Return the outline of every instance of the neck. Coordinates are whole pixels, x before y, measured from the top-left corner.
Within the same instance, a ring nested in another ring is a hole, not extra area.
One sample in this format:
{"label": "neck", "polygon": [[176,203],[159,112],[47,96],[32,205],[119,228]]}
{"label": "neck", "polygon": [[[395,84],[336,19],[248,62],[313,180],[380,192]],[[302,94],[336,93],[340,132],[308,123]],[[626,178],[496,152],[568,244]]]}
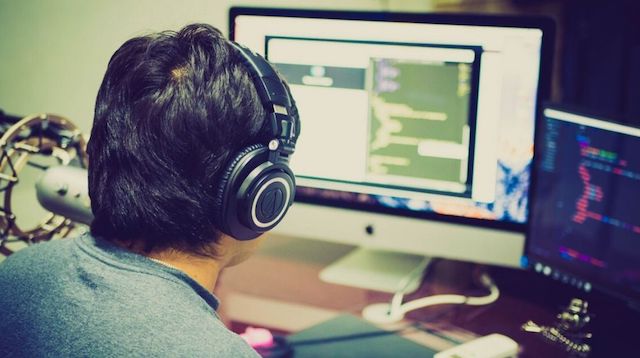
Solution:
{"label": "neck", "polygon": [[209,291],[213,293],[218,277],[224,265],[215,259],[172,250],[166,250],[159,252],[154,252],[144,255],[157,262],[181,271],[185,273],[199,284]]}
{"label": "neck", "polygon": [[147,252],[143,249],[144,245],[140,242],[133,241],[112,240],[118,245],[128,250],[145,256],[167,266],[177,269],[185,273],[210,292],[213,293],[219,274],[223,268],[234,265],[246,259],[256,248],[260,240],[251,240],[247,242],[238,241],[226,235],[222,235],[208,248],[214,256],[205,256],[185,251],[172,248]]}

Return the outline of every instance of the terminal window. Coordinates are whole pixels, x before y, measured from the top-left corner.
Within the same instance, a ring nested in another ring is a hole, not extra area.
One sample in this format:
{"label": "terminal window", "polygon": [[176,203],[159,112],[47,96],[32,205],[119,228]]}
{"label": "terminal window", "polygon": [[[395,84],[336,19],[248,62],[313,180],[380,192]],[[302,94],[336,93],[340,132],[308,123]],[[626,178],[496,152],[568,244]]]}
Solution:
{"label": "terminal window", "polygon": [[404,186],[429,187],[436,182],[450,183],[450,188],[458,187],[460,191],[465,191],[469,175],[470,139],[469,112],[471,93],[471,64],[407,60],[392,58],[372,58],[369,67],[370,78],[369,93],[370,102],[368,164],[368,178],[386,183]]}
{"label": "terminal window", "polygon": [[294,92],[304,120],[303,136],[292,164],[298,177],[321,179],[325,182],[360,184],[359,192],[378,193],[375,188],[387,188],[412,193],[438,193],[466,197],[471,197],[471,174],[478,84],[479,48],[338,40],[268,37],[265,44],[267,57],[287,79]]}

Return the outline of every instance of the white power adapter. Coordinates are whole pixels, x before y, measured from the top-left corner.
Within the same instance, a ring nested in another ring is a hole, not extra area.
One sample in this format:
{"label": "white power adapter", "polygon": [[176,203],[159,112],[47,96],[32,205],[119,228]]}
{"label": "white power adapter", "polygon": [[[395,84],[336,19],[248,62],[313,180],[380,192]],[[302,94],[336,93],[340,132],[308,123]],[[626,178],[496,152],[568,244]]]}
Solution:
{"label": "white power adapter", "polygon": [[509,337],[495,333],[493,334],[487,335],[435,354],[433,358],[508,358],[517,356],[519,347],[517,343]]}

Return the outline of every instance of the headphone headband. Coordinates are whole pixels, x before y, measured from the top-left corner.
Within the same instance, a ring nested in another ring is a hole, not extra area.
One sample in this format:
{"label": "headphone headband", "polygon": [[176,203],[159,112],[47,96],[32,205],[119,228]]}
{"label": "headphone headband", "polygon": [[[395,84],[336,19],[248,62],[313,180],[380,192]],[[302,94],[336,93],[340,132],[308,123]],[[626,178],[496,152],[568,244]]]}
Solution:
{"label": "headphone headband", "polygon": [[250,76],[266,113],[264,126],[269,132],[270,138],[268,143],[256,143],[242,149],[233,156],[221,174],[215,197],[215,211],[216,221],[220,230],[239,240],[250,240],[275,227],[282,219],[293,202],[295,191],[295,177],[289,166],[289,159],[294,150],[300,127],[297,109],[294,100],[286,83],[263,57],[234,42],[229,44],[236,49],[240,59]]}
{"label": "headphone headband", "polygon": [[269,143],[269,150],[277,154],[278,158],[286,158],[294,152],[297,138],[300,129],[297,108],[288,86],[270,64],[263,58],[246,47],[230,40],[231,45],[237,50],[243,63],[247,68],[249,72],[267,115],[266,118],[271,121],[269,128],[273,139]]}

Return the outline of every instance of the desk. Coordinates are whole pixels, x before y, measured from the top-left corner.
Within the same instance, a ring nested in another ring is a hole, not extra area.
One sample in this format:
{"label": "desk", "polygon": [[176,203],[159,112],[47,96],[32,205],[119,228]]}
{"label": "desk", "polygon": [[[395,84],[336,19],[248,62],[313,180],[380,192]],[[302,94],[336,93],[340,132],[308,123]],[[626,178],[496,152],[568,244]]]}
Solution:
{"label": "desk", "polygon": [[[233,330],[241,331],[248,325],[270,328],[279,333],[297,332],[345,313],[358,315],[367,304],[390,301],[390,294],[331,284],[319,280],[318,274],[327,265],[350,251],[353,247],[323,242],[282,237],[271,235],[252,258],[240,265],[226,270],[221,276],[216,292],[221,300],[220,314]],[[523,271],[489,268],[499,276],[506,276],[506,289],[497,281],[502,291],[500,299],[493,304],[481,307],[442,305],[410,312],[406,319],[428,322],[436,334],[421,332],[410,332],[404,337],[437,350],[442,350],[482,335],[493,333],[502,333],[518,341],[522,348],[521,357],[563,357],[568,356],[562,349],[547,343],[535,335],[520,331],[520,325],[530,319],[543,324],[551,324],[562,305],[544,296],[541,303],[528,299],[525,290],[518,288],[534,284],[531,274]],[[405,298],[409,300],[431,294],[445,293],[486,294],[481,291],[470,290],[472,273],[487,267],[454,261],[440,260],[435,263],[419,290]],[[546,286],[537,290],[547,295]],[[568,303],[568,299],[559,302]]]}

